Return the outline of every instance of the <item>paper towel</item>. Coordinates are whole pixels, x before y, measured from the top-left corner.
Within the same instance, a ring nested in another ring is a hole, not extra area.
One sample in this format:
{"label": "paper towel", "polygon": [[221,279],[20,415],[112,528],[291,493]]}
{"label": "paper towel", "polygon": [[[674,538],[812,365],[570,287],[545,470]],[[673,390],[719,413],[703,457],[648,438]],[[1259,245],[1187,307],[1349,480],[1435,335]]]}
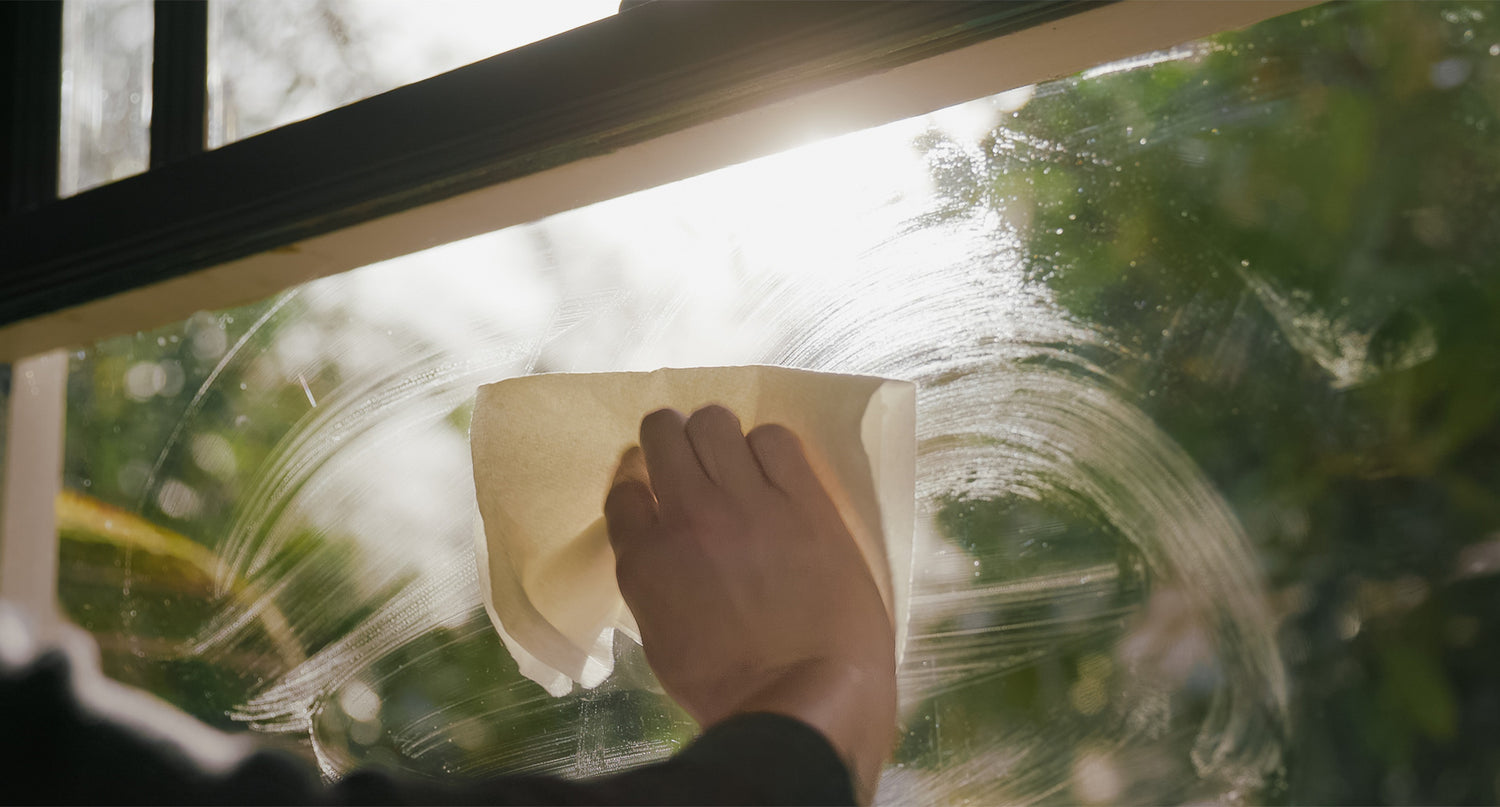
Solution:
{"label": "paper towel", "polygon": [[746,431],[762,423],[781,423],[796,433],[873,572],[896,629],[898,654],[904,643],[912,562],[915,443],[915,385],[905,381],[762,366],[664,369],[648,373],[545,374],[519,377],[480,387],[471,423],[471,447],[481,526],[476,532],[477,567],[486,610],[523,674],[559,697],[578,684],[590,689],[608,677],[613,667],[613,634],[620,630],[639,642],[639,631],[619,592],[601,508],[622,452],[637,443],[640,420],[649,412],[668,407],[687,413],[714,402],[737,413]]}

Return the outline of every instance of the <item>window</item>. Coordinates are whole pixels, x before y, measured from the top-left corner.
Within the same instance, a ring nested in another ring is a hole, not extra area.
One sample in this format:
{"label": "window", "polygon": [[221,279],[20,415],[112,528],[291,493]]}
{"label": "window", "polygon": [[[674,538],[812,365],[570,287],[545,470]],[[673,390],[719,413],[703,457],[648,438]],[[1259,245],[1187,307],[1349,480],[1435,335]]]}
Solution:
{"label": "window", "polygon": [[246,307],[202,312],[172,326],[88,345],[71,356],[59,592],[69,616],[98,635],[108,670],[224,726],[249,724],[312,754],[331,776],[370,759],[426,773],[534,770],[586,776],[667,754],[691,734],[631,648],[601,688],[554,700],[515,672],[477,603],[470,550],[474,525],[465,431],[473,387],[515,373],[756,362],[895,375],[919,381],[919,541],[912,629],[901,673],[904,731],[880,796],[891,803],[1496,800],[1495,573],[1500,570],[1499,398],[1495,126],[1500,112],[1500,25],[1484,4],[1379,4],[1318,6],[1254,26],[797,149],[315,281]]}
{"label": "window", "polygon": [[[273,2],[214,1],[208,4],[207,146],[216,147],[392,89],[608,16],[618,8],[618,0],[572,0],[566,3],[486,2],[479,0],[433,0],[419,4],[387,0],[277,0]],[[152,112],[153,9],[150,0],[69,0],[65,3],[59,195],[64,197],[147,170]]]}
{"label": "window", "polygon": [[209,146],[214,147],[282,125],[536,41],[614,13],[619,0],[570,0],[564,3],[537,3],[524,0],[429,0],[419,4],[389,0],[274,0],[211,0],[209,24]]}
{"label": "window", "polygon": [[153,22],[150,0],[74,0],[64,4],[62,111],[58,195],[66,196],[146,170],[148,164]]}

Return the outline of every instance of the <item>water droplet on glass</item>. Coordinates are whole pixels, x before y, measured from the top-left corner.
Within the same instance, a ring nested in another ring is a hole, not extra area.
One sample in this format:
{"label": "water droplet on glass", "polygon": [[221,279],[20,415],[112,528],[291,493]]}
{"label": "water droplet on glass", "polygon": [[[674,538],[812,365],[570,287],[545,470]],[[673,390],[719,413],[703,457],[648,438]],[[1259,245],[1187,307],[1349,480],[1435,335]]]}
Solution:
{"label": "water droplet on glass", "polygon": [[1449,58],[1433,64],[1429,70],[1429,81],[1436,89],[1449,89],[1459,86],[1468,78],[1473,67],[1467,60],[1460,58]]}

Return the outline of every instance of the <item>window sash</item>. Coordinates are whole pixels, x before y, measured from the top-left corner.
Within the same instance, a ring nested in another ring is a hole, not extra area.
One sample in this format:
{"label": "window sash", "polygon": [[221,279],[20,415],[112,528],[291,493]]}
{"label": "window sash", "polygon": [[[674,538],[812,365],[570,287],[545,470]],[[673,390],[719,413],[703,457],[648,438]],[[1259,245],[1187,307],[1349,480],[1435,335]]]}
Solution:
{"label": "window sash", "polygon": [[0,360],[159,325],[201,310],[249,302],[305,281],[750,159],[806,140],[868,127],[1248,24],[1312,4],[1303,0],[1221,3],[1032,1],[1017,3],[953,2],[650,3],[538,43],[299,122],[0,220]]}

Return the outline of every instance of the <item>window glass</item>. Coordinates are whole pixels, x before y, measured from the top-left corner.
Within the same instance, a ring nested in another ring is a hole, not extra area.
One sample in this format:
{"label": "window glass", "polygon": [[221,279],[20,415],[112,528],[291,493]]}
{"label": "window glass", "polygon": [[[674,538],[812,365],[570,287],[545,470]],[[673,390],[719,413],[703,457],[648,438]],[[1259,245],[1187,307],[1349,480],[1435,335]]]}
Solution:
{"label": "window glass", "polygon": [[66,196],[146,170],[148,164],[154,19],[151,0],[68,0],[63,5],[64,16],[59,179],[59,196]]}
{"label": "window glass", "polygon": [[308,284],[268,301],[89,346],[71,361],[60,597],[69,614],[99,637],[107,670],[224,727],[247,726],[314,757],[331,776],[371,760],[430,774],[533,770],[585,776],[664,756],[690,738],[693,727],[657,689],[637,647],[622,647],[616,675],[597,689],[554,699],[518,674],[480,608],[473,568],[474,503],[465,430],[476,385],[523,373],[758,362],[909,378],[919,383],[918,540],[911,632],[901,673],[903,731],[879,798],[892,803],[1444,802],[1495,801],[1500,757],[1499,659],[1500,485],[1500,225],[1500,23],[1486,4],[1373,4],[1322,6],[1217,37],[811,146]]}
{"label": "window glass", "polygon": [[295,0],[210,0],[209,83],[209,146],[215,147],[332,109],[545,38],[613,14],[619,6],[618,0],[568,0],[562,3],[527,0]]}

